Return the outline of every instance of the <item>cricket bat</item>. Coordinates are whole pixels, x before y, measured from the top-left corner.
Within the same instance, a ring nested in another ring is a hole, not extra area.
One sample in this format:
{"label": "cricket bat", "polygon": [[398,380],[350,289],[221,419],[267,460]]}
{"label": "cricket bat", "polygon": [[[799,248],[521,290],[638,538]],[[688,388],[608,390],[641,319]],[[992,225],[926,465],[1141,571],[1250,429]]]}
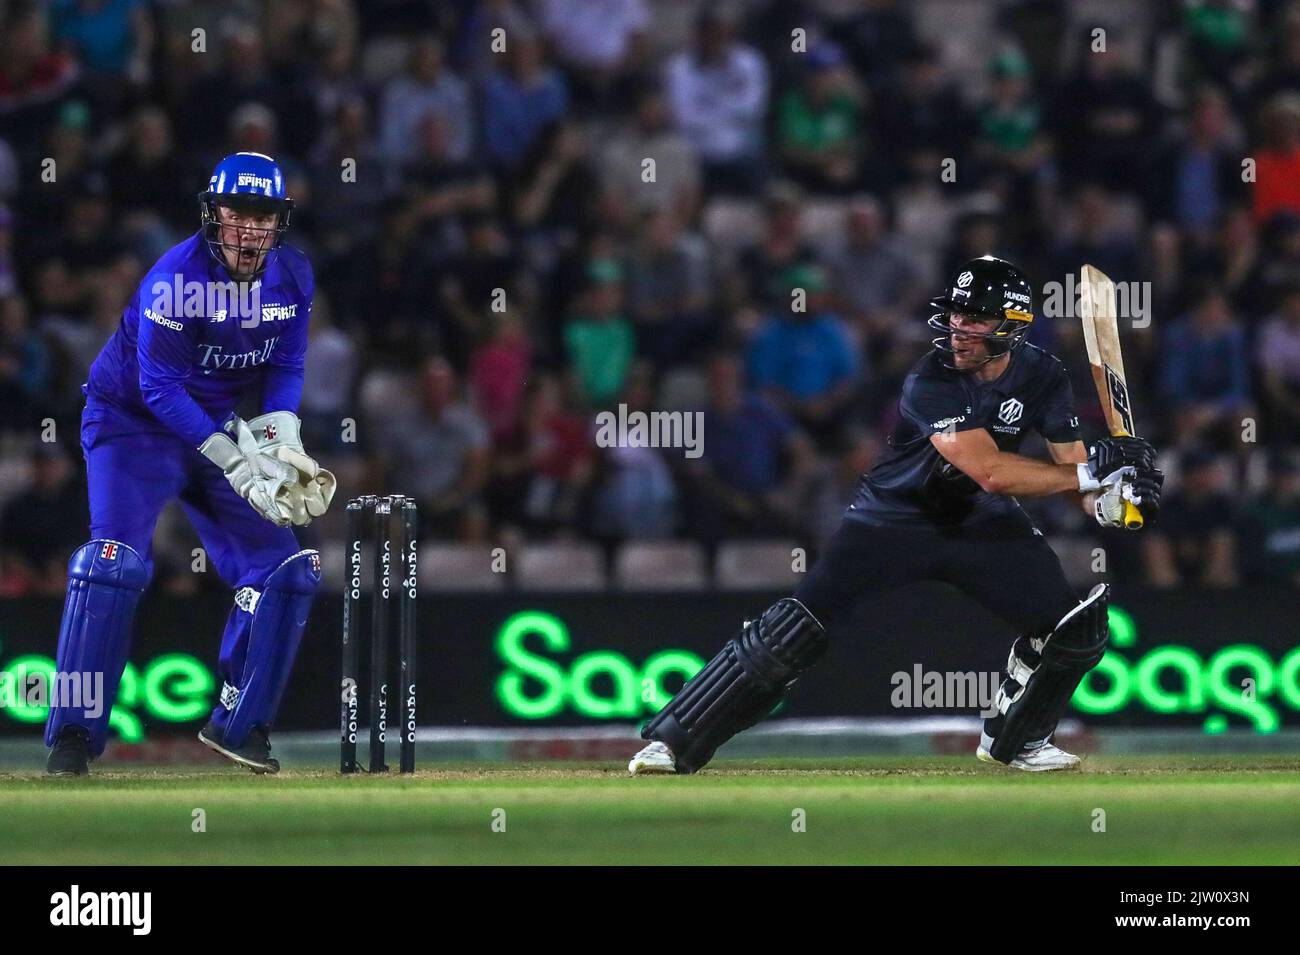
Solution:
{"label": "cricket bat", "polygon": [[[1118,331],[1116,293],[1113,281],[1095,267],[1085,264],[1081,271],[1080,311],[1087,354],[1106,423],[1112,436],[1135,436],[1131,404],[1126,382]],[[1128,529],[1140,529],[1143,525],[1143,518],[1137,507],[1127,500],[1124,504],[1124,522]]]}

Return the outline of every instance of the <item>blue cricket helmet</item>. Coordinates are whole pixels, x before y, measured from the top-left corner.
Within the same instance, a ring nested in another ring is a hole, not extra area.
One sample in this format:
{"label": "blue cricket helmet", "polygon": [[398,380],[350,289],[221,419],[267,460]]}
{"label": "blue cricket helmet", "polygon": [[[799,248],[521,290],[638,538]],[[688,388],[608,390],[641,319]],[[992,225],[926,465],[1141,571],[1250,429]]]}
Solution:
{"label": "blue cricket helmet", "polygon": [[245,212],[276,215],[276,224],[273,230],[253,230],[265,233],[266,244],[259,243],[259,251],[264,252],[258,266],[243,278],[255,278],[265,270],[274,252],[282,243],[289,224],[293,201],[286,193],[283,174],[275,160],[261,153],[239,152],[226,157],[217,164],[210,179],[208,189],[199,194],[203,235],[211,253],[218,262],[230,268],[223,253],[232,249],[236,254],[241,250],[222,241],[218,206],[225,206]]}

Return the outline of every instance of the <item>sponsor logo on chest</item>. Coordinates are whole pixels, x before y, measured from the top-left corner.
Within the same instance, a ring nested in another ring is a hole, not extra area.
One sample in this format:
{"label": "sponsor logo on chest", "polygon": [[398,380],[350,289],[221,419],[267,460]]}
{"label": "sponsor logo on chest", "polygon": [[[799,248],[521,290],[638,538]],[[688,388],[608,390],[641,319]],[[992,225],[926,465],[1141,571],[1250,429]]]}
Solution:
{"label": "sponsor logo on chest", "polygon": [[198,363],[206,375],[216,370],[238,370],[258,366],[270,360],[280,336],[272,336],[255,349],[239,352],[226,351],[221,344],[201,343],[198,347],[200,359]]}
{"label": "sponsor logo on chest", "polygon": [[262,321],[266,322],[283,321],[296,317],[297,304],[288,305],[276,304],[262,305],[261,311]]}

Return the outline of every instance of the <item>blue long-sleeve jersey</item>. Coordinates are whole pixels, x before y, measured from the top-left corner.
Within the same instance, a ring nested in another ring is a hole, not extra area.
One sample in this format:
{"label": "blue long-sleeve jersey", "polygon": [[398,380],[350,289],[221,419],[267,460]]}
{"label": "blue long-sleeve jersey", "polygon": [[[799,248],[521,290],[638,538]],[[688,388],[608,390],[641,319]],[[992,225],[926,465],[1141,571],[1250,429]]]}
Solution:
{"label": "blue long-sleeve jersey", "polygon": [[211,435],[245,395],[260,390],[260,411],[297,411],[301,395],[314,280],[310,265],[303,252],[285,245],[274,253],[260,281],[239,286],[212,256],[200,232],[165,253],[144,278],[124,313],[119,327],[94,362],[83,390],[90,401],[127,413],[142,430],[155,421],[196,448]]}

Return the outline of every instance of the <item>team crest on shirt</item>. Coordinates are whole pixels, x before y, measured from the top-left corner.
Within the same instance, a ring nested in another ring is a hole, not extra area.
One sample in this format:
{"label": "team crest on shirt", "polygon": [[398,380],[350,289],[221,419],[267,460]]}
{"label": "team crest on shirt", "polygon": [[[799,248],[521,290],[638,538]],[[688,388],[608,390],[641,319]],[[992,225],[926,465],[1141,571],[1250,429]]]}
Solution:
{"label": "team crest on shirt", "polygon": [[1019,420],[1023,413],[1023,403],[1017,399],[1013,398],[1009,398],[1000,405],[998,417],[1004,424],[1013,424]]}

